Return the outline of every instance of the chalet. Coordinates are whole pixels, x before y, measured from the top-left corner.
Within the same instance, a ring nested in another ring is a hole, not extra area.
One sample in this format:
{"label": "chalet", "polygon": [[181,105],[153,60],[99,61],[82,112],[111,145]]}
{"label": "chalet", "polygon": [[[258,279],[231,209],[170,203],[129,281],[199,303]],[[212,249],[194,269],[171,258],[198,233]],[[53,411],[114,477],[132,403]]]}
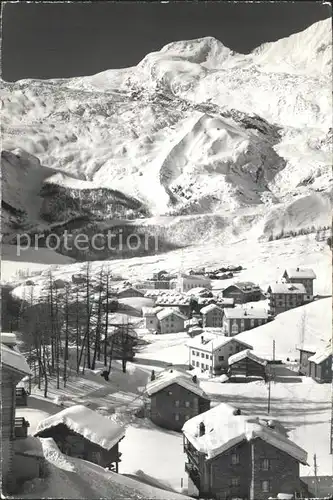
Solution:
{"label": "chalet", "polygon": [[233,298],[235,303],[238,304],[246,303],[247,302],[258,301],[262,299],[262,292],[259,286],[251,282],[236,282],[223,290],[222,294],[224,298]]}
{"label": "chalet", "polygon": [[192,289],[200,287],[211,289],[211,280],[203,276],[199,276],[186,274],[180,274],[177,278],[170,281],[170,288],[175,288],[178,292],[185,293]]}
{"label": "chalet", "polygon": [[164,309],[161,307],[142,307],[142,313],[144,320],[144,327],[150,331],[156,332],[158,329],[158,324],[157,313]]}
{"label": "chalet", "polygon": [[309,376],[318,382],[332,382],[332,345],[327,345],[326,349],[317,351],[315,354],[308,358],[309,366]]}
{"label": "chalet", "polygon": [[303,284],[299,283],[276,283],[268,287],[267,291],[269,295],[269,303],[270,313],[274,316],[278,314],[286,311],[303,305],[311,301],[312,297],[307,293],[305,288]]}
{"label": "chalet", "polygon": [[209,304],[201,309],[200,312],[202,315],[202,323],[203,327],[222,327],[223,325],[223,318],[224,312],[222,308],[215,304]]}
{"label": "chalet", "polygon": [[150,418],[156,425],[177,431],[181,430],[185,422],[191,418],[203,412],[207,411],[210,407],[210,400],[201,388],[197,382],[194,382],[189,374],[173,370],[170,370],[163,373],[147,385],[146,391],[150,399]]}
{"label": "chalet", "polygon": [[183,426],[184,450],[187,456],[187,461],[185,469],[189,477],[189,494],[196,493],[202,498],[254,500],[266,500],[281,493],[299,493],[302,489],[299,472],[300,464],[307,465],[307,453],[288,438],[278,425],[273,421],[261,420],[257,417],[243,415],[241,411],[227,404],[223,403],[189,420]]}
{"label": "chalet", "polygon": [[205,332],[201,335],[196,337],[187,344],[189,348],[189,363],[191,367],[198,368],[204,371],[208,370],[213,374],[217,374],[227,370],[229,357],[246,349],[252,349],[252,346],[234,337],[228,337],[221,335]]}
{"label": "chalet", "polygon": [[306,294],[313,297],[313,282],[316,278],[316,274],[314,272],[311,268],[302,268],[298,267],[293,269],[286,269],[283,274],[283,278],[289,283],[294,283],[298,284],[299,283],[303,285],[306,291]]}
{"label": "chalet", "polygon": [[167,333],[172,333],[183,332],[185,329],[185,322],[188,318],[178,310],[173,308],[165,308],[156,314],[158,322],[158,333],[164,334]]}
{"label": "chalet", "polygon": [[229,377],[232,378],[241,376],[247,378],[254,377],[258,377],[266,380],[266,372],[267,360],[261,358],[255,355],[250,349],[246,349],[233,355],[229,357],[228,362],[229,367],[228,372]]}
{"label": "chalet", "polygon": [[104,352],[105,348],[104,344],[106,341],[106,351],[108,356],[112,355],[112,359],[121,359],[129,361],[133,361],[134,357],[136,353],[136,348],[138,344],[138,335],[133,328],[128,327],[124,324],[123,326],[119,327],[114,326],[114,327],[109,328],[107,338],[101,339],[100,346],[101,352]]}
{"label": "chalet", "polygon": [[82,284],[86,283],[87,279],[87,276],[83,274],[77,273],[79,274],[73,274],[71,278],[73,284]]}
{"label": "chalet", "polygon": [[4,491],[10,492],[14,491],[20,478],[15,466],[15,442],[20,436],[25,437],[27,436],[28,423],[23,419],[15,419],[16,403],[16,386],[25,376],[30,375],[30,369],[23,355],[18,351],[17,346],[16,338],[14,334],[1,333],[1,393],[2,397],[1,420],[2,476],[2,487]]}
{"label": "chalet", "polygon": [[107,418],[82,405],[77,405],[65,409],[39,422],[34,435],[43,438],[53,438],[61,452],[70,456],[83,459],[117,472],[121,454],[118,448],[119,442],[124,438],[125,434],[124,428]]}
{"label": "chalet", "polygon": [[242,332],[259,326],[268,322],[270,318],[268,313],[263,309],[256,309],[252,307],[247,309],[242,307],[235,307],[235,308],[224,309],[223,326],[225,335],[232,336]]}
{"label": "chalet", "polygon": [[64,280],[60,279],[57,279],[52,282],[53,288],[58,289],[65,289],[68,284],[68,282]]}

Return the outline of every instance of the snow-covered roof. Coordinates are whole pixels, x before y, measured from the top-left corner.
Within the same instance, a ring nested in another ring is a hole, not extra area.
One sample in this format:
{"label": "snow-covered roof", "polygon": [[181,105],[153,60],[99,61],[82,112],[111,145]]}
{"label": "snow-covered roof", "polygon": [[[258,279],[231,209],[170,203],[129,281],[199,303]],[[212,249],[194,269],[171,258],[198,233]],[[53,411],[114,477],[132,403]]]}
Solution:
{"label": "snow-covered roof", "polygon": [[270,285],[269,289],[268,289],[270,293],[277,294],[305,294],[307,293],[305,288],[303,284],[299,283],[276,283],[271,285]]}
{"label": "snow-covered roof", "polygon": [[221,295],[219,295],[217,301],[217,305],[220,305],[218,306],[223,307],[223,305],[233,305],[235,301],[234,298],[230,297],[231,298],[225,297],[224,297]]}
{"label": "snow-covered roof", "polygon": [[228,364],[231,365],[245,358],[251,359],[253,361],[261,365],[266,366],[268,361],[255,355],[250,349],[247,349],[236,353],[228,358]]}
{"label": "snow-covered roof", "polygon": [[13,346],[17,345],[17,340],[16,335],[15,333],[1,332],[1,342],[6,345],[9,346]]}
{"label": "snow-covered roof", "polygon": [[[288,438],[276,428],[272,429],[257,418],[246,415],[236,414],[236,408],[225,403],[221,403],[207,411],[188,420],[184,425],[182,430],[185,436],[199,452],[206,454],[209,460],[225,452],[244,440],[251,441],[256,438],[260,438],[272,446],[283,451],[303,464],[307,465],[307,453]],[[201,422],[205,427],[205,435],[199,436],[199,428]]]}
{"label": "snow-covered roof", "polygon": [[1,343],[1,364],[6,366],[19,372],[25,375],[30,375],[31,372],[27,362],[24,356],[20,353],[16,347],[11,348]]}
{"label": "snow-covered roof", "polygon": [[185,274],[181,274],[180,278],[183,279],[185,279],[193,281],[197,281],[209,283],[212,281],[210,279],[200,275],[193,275]]}
{"label": "snow-covered roof", "polygon": [[332,347],[329,345],[326,349],[316,352],[314,355],[308,358],[308,361],[314,362],[316,364],[320,364],[331,356],[332,356]]}
{"label": "snow-covered roof", "polygon": [[175,315],[181,319],[185,320],[188,318],[179,311],[173,308],[165,308],[156,314],[156,315],[159,321],[160,321],[172,315]]}
{"label": "snow-covered roof", "polygon": [[305,279],[316,279],[316,275],[312,268],[287,268],[285,272],[291,280],[292,279],[298,279],[296,278]]}
{"label": "snow-covered roof", "polygon": [[257,308],[252,308],[237,307],[233,308],[228,308],[224,310],[225,317],[228,319],[243,319],[247,318],[252,319],[267,319],[268,317],[268,313],[266,310]]}
{"label": "snow-covered roof", "polygon": [[207,314],[207,313],[216,309],[222,312],[223,312],[223,308],[215,304],[207,304],[209,305],[205,306],[200,310],[201,314]]}
{"label": "snow-covered roof", "polygon": [[[229,337],[221,335],[216,335],[205,332],[203,334],[196,337],[188,342],[187,347],[199,349],[207,352],[211,352],[231,342],[235,343],[240,344],[246,348],[250,349],[254,348],[252,346],[244,342],[239,340],[235,337]],[[203,336],[203,342],[201,341]]]}
{"label": "snow-covered roof", "polygon": [[142,309],[142,313],[144,317],[149,316],[154,316],[164,308],[160,307],[151,307],[143,306]]}
{"label": "snow-covered roof", "polygon": [[208,398],[206,394],[200,387],[197,383],[193,382],[191,376],[175,370],[170,370],[157,377],[154,381],[148,383],[146,387],[146,391],[149,396],[157,393],[167,387],[173,384],[179,385],[188,390],[201,397]]}
{"label": "snow-covered roof", "polygon": [[210,293],[210,292],[211,291],[204,287],[194,287],[186,292],[187,295],[198,295]]}
{"label": "snow-covered roof", "polygon": [[44,431],[55,427],[61,424],[63,424],[74,432],[81,435],[88,440],[107,450],[111,448],[125,436],[125,429],[118,424],[96,412],[82,405],[76,405],[65,409],[39,422],[36,429],[35,436],[41,435]]}
{"label": "snow-covered roof", "polygon": [[249,293],[251,292],[260,290],[260,287],[254,283],[252,282],[235,282],[227,287],[222,291],[224,292],[231,287],[236,287],[242,291],[244,293]]}

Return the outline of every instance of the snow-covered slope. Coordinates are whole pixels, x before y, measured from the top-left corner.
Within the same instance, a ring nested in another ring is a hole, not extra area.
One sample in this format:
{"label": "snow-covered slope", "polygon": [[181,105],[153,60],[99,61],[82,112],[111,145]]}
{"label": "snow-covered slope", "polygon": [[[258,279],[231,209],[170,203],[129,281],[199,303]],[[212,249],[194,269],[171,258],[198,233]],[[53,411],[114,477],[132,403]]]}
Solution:
{"label": "snow-covered slope", "polygon": [[66,498],[70,499],[115,498],[122,500],[142,500],[146,498],[160,500],[189,500],[190,497],[157,488],[119,474],[108,471],[97,465],[83,460],[67,456],[62,454],[52,439],[41,439],[43,450],[49,473],[45,479],[38,479],[25,483],[23,491],[15,498]]}
{"label": "snow-covered slope", "polygon": [[[96,75],[71,79],[37,80],[24,80],[11,84],[3,82],[3,147],[10,152],[18,147],[35,156],[42,165],[52,169],[50,181],[63,186],[68,190],[103,188],[115,189],[134,199],[153,215],[223,212],[236,213],[250,206],[260,221],[262,212],[269,213],[271,205],[277,204],[279,211],[288,209],[295,228],[301,226],[297,201],[304,200],[304,207],[315,204],[318,210],[312,224],[321,225],[331,204],[331,113],[332,109],[330,68],[331,46],[331,22],[327,19],[311,26],[304,31],[273,43],[266,44],[247,55],[234,53],[213,37],[170,43],[159,51],[149,54],[135,67],[119,70],[112,69]],[[21,189],[18,165],[3,170],[4,186],[4,200],[9,199],[18,209],[24,201],[16,198]],[[30,200],[37,198],[41,177],[29,195]],[[37,217],[38,201],[34,206],[34,223]],[[15,176],[14,189],[10,179]]]}

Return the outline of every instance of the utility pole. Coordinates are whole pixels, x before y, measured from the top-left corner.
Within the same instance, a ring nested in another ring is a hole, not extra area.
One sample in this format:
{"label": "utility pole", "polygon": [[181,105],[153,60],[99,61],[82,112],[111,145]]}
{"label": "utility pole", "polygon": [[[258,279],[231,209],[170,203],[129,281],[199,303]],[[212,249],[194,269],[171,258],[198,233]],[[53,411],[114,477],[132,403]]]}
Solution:
{"label": "utility pole", "polygon": [[317,458],[315,453],[313,458],[314,462],[314,467],[315,485],[315,493],[316,499],[318,496],[318,487],[317,470]]}
{"label": "utility pole", "polygon": [[273,340],[273,361],[275,361],[275,340]]}
{"label": "utility pole", "polygon": [[268,415],[270,413],[271,397],[271,377],[269,372],[268,377],[268,402],[267,411]]}

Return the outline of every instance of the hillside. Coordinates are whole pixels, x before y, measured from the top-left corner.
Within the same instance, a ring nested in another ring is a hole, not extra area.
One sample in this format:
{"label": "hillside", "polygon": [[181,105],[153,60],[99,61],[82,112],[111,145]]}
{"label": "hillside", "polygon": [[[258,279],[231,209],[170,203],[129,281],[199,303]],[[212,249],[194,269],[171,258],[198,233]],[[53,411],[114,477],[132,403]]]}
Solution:
{"label": "hillside", "polygon": [[[331,47],[331,22],[327,19],[285,39],[261,46],[248,55],[234,53],[212,37],[171,43],[156,52],[149,54],[135,67],[119,70],[113,69],[93,76],[48,80],[24,80],[13,83],[2,82],[3,101],[2,122],[4,155],[3,226],[8,234],[34,226],[39,228],[85,215],[89,221],[103,219],[196,215],[199,225],[203,214],[229,215],[231,221],[238,214],[250,210],[256,223],[262,222],[262,213],[271,218],[270,232],[278,231],[287,224],[274,214],[274,207],[289,213],[287,223],[291,229],[305,227],[309,222],[300,213],[311,212],[311,226],[327,225],[332,200],[331,181],[331,86],[330,69]],[[27,170],[34,172],[26,186],[20,173]],[[54,206],[47,191],[59,193],[59,202]],[[21,160],[12,156],[19,147]],[[165,224],[157,219],[157,227]],[[26,194],[19,200],[22,189]],[[262,234],[269,235],[264,227]]]}

